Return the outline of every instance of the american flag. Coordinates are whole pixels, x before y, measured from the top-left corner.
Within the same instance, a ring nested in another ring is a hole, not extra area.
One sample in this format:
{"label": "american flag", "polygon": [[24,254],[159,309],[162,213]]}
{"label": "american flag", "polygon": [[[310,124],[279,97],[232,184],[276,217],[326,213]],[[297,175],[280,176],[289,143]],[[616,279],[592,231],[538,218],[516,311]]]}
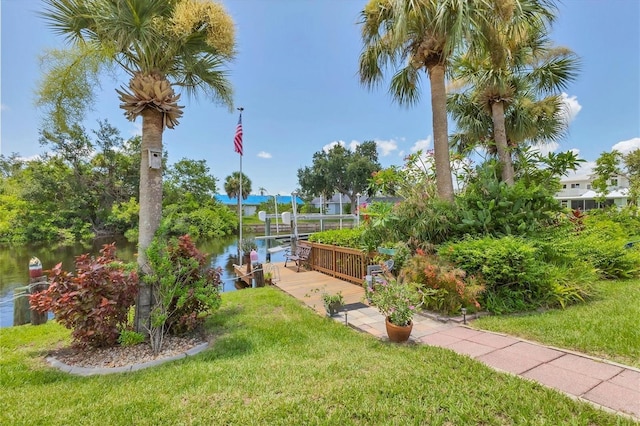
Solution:
{"label": "american flag", "polygon": [[242,123],[242,113],[240,113],[240,115],[235,134],[234,139],[234,150],[242,156],[243,154],[243,149],[242,138],[243,134]]}

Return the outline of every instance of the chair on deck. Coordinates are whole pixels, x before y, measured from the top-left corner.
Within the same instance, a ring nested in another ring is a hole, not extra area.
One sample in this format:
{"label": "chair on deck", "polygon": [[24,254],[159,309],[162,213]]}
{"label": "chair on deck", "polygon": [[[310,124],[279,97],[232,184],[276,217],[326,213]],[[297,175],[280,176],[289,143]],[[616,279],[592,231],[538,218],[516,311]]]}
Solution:
{"label": "chair on deck", "polygon": [[297,272],[299,272],[300,267],[302,263],[307,261],[310,255],[311,247],[306,245],[298,244],[296,248],[295,254],[291,254],[289,250],[285,255],[285,269],[289,260],[294,261],[297,267]]}

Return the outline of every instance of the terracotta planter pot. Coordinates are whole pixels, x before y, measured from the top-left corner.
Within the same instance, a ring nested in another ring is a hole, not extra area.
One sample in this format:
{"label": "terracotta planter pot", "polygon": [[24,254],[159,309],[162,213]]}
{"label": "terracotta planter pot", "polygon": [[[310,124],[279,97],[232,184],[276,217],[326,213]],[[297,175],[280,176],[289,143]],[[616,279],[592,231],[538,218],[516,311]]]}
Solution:
{"label": "terracotta planter pot", "polygon": [[386,328],[388,337],[390,341],[394,342],[399,343],[407,342],[412,331],[413,323],[411,322],[405,326],[399,326],[394,324],[390,322],[388,316],[385,321]]}

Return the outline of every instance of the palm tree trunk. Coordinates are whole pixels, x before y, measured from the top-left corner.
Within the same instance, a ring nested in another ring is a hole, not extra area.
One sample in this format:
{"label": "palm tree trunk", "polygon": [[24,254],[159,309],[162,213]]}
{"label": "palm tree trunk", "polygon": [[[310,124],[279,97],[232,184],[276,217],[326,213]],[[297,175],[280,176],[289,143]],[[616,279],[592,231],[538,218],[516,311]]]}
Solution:
{"label": "palm tree trunk", "polygon": [[506,183],[509,186],[514,185],[515,180],[514,175],[515,175],[510,151],[508,145],[506,134],[505,122],[504,103],[500,101],[501,102],[492,102],[491,106],[492,112],[492,118],[494,130],[494,138],[498,155],[498,158],[502,166],[502,181]]}
{"label": "palm tree trunk", "polygon": [[440,199],[450,201],[454,201],[454,192],[451,171],[449,151],[447,120],[446,94],[445,83],[445,70],[443,64],[438,64],[428,68],[428,73],[430,80],[432,115],[432,120],[434,139],[434,150],[437,192]]}
{"label": "palm tree trunk", "polygon": [[[140,173],[140,186],[139,201],[140,207],[139,218],[138,265],[142,272],[150,272],[150,267],[147,263],[146,250],[152,241],[161,221],[162,209],[162,150],[163,118],[162,113],[151,109],[147,109],[142,113],[143,121]],[[150,286],[141,282],[136,303],[135,330],[139,332],[146,332],[148,324],[152,302],[152,294]]]}

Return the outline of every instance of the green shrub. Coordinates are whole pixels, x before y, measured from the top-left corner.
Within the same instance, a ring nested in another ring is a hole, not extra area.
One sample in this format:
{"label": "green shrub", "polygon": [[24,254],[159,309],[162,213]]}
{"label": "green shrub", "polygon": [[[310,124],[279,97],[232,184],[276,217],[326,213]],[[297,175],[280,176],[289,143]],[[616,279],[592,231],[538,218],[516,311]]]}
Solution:
{"label": "green shrub", "polygon": [[508,185],[498,179],[495,164],[488,162],[478,168],[476,177],[455,200],[462,217],[460,222],[457,226],[457,233],[464,235],[490,235],[494,236],[517,235],[530,235],[553,223],[554,219],[561,208],[554,196],[556,185],[551,182],[538,182],[534,180],[521,179],[516,181],[514,185]]}
{"label": "green shrub", "polygon": [[[479,239],[470,239],[455,243],[450,243],[443,246],[438,250],[440,256],[462,269],[468,274],[481,276],[485,283],[486,289],[485,301],[487,309],[496,312],[505,312],[524,309],[539,305],[546,300],[550,290],[550,283],[546,277],[548,265],[537,257],[537,250],[533,245],[522,239],[510,236],[498,239],[490,237]],[[492,303],[496,297],[500,299],[510,299],[497,303]]]}
{"label": "green shrub", "polygon": [[77,257],[75,262],[76,270],[75,274],[62,270],[62,264],[58,263],[49,273],[50,285],[47,290],[34,294],[30,298],[31,308],[43,313],[52,311],[60,324],[73,330],[72,335],[75,345],[82,347],[90,346],[97,347],[114,345],[120,335],[120,330],[126,325],[129,308],[134,304],[137,293],[138,276],[134,271],[125,273],[125,266],[115,258],[115,243],[104,245],[99,257],[93,258],[87,253]]}
{"label": "green shrub", "polygon": [[118,343],[122,346],[134,346],[144,342],[146,337],[141,333],[130,330],[122,330],[118,339]]}
{"label": "green shrub", "polygon": [[219,288],[221,281],[221,268],[212,268],[208,266],[206,256],[197,249],[189,236],[185,235],[178,238],[172,238],[165,243],[158,239],[154,240],[147,250],[147,254],[151,268],[153,272],[143,276],[143,280],[153,287],[155,297],[157,301],[151,313],[152,325],[166,330],[174,334],[182,334],[193,330],[203,323],[206,315],[219,307],[221,303]]}
{"label": "green shrub", "polygon": [[363,230],[360,228],[349,229],[348,227],[343,229],[330,230],[314,233],[309,236],[309,241],[323,244],[334,245],[342,247],[359,248],[362,246],[361,242],[361,238]]}
{"label": "green shrub", "polygon": [[559,245],[563,245],[565,250],[571,250],[575,255],[577,259],[584,259],[591,263],[597,270],[602,279],[631,278],[638,276],[640,269],[640,252],[638,247],[625,248],[625,246],[629,239],[627,232],[622,225],[600,214],[592,215],[587,215],[584,221],[584,227],[582,231],[566,235],[564,241],[557,241]]}

